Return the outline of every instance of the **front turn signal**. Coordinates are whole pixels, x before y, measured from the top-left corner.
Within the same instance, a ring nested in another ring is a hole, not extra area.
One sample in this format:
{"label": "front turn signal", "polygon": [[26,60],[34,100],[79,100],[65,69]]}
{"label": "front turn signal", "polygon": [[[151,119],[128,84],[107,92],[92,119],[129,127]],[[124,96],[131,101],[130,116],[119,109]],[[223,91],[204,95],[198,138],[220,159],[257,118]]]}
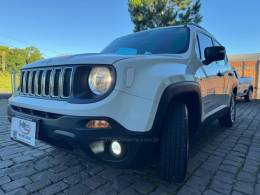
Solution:
{"label": "front turn signal", "polygon": [[110,124],[105,120],[91,120],[87,122],[86,127],[86,128],[95,129],[106,129],[111,128]]}

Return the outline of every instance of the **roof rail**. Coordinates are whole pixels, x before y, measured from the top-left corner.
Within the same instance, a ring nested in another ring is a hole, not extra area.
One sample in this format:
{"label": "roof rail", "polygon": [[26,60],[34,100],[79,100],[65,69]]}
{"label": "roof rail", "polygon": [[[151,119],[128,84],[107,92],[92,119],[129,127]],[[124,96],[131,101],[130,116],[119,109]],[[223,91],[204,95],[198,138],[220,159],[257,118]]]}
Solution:
{"label": "roof rail", "polygon": [[190,23],[185,26],[190,25],[191,25],[201,29],[209,33],[210,32],[203,27],[197,24],[193,23]]}
{"label": "roof rail", "polygon": [[199,25],[195,23],[190,23],[186,25],[192,25],[204,30],[206,30],[206,29]]}

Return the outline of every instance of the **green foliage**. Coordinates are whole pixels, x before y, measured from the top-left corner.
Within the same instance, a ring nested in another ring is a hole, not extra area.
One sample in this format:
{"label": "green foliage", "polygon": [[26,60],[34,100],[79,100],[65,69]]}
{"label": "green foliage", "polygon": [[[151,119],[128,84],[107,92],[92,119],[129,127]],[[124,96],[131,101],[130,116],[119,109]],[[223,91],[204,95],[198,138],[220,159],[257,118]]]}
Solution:
{"label": "green foliage", "polygon": [[26,64],[28,64],[43,58],[41,52],[40,54],[40,50],[38,48],[32,47],[27,47],[26,49],[25,47],[26,58],[27,56],[26,60]]}
{"label": "green foliage", "polygon": [[[41,53],[39,49],[31,46],[22,49],[16,48],[11,48],[4,46],[0,46],[0,71],[2,70],[3,64],[4,62],[5,64],[5,69],[9,72],[11,72],[13,70],[18,70],[22,68],[25,64],[27,64],[31,63],[35,61],[43,58]],[[5,58],[4,60],[1,58]]]}
{"label": "green foliage", "polygon": [[199,14],[201,5],[200,0],[194,0],[196,1],[188,0],[129,0],[128,2],[129,8],[129,12],[131,16],[131,19],[135,25],[134,30],[135,32],[153,28],[166,26],[183,24],[194,23],[199,24],[202,20],[202,16]]}
{"label": "green foliage", "polygon": [[3,73],[0,70],[0,93],[10,93],[12,91],[11,84],[11,75],[8,73],[7,72]]}

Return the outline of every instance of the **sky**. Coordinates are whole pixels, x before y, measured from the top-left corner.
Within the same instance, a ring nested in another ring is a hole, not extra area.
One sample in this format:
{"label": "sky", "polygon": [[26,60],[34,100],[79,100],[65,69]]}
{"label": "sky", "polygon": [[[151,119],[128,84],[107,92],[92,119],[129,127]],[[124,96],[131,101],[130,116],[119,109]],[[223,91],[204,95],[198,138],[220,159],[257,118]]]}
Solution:
{"label": "sky", "polygon": [[[133,32],[133,26],[128,11],[127,0],[22,0],[0,0],[0,45],[6,45],[12,47],[25,47],[32,45],[39,48],[46,58],[51,57],[70,54],[99,52],[114,39],[120,36]],[[226,48],[229,54],[252,53],[260,53],[260,16],[259,12],[260,4],[260,0],[201,0],[202,5],[201,12],[204,21],[200,24],[216,37]]]}

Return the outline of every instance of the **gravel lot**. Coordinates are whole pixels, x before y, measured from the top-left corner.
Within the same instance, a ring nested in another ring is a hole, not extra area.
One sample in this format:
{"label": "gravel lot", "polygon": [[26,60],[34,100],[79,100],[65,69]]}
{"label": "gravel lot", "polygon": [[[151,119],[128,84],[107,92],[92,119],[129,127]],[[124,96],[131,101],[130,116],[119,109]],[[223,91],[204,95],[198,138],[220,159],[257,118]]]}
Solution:
{"label": "gravel lot", "polygon": [[0,194],[71,194],[75,195],[84,194],[172,194],[194,195],[201,194],[209,195],[228,194],[236,195],[245,194],[260,194],[260,102],[242,103],[238,103],[238,113],[237,122],[234,127],[229,129],[221,127],[216,122],[210,125],[200,132],[196,139],[191,145],[191,156],[187,180],[184,184],[180,184],[168,183],[159,179],[155,167],[149,167],[139,170],[127,170],[115,169],[94,163],[88,162],[68,152],[51,146],[41,142],[36,148],[29,147],[13,141],[9,139],[10,127],[6,114],[7,100],[0,100]]}

